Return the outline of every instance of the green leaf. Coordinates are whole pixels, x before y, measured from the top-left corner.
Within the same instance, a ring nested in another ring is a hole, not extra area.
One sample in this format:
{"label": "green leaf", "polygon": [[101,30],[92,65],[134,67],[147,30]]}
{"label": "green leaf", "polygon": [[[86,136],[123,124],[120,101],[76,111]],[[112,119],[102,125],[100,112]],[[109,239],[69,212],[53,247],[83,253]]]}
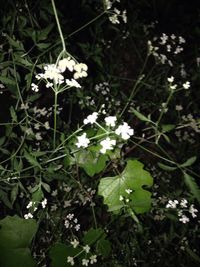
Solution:
{"label": "green leaf", "polygon": [[163,132],[168,132],[175,128],[176,126],[173,124],[163,124],[165,125],[161,125],[162,131]]}
{"label": "green leaf", "polygon": [[11,191],[11,200],[12,206],[15,201],[17,197],[19,191],[19,187],[18,184],[15,184]]}
{"label": "green leaf", "polygon": [[37,225],[36,221],[32,219],[26,220],[19,217],[15,215],[14,217],[8,216],[0,221],[0,241],[1,239],[0,246],[0,266],[9,267],[24,266],[28,266],[32,267],[36,265],[31,255],[30,249],[28,247],[30,244],[34,235],[36,234],[37,229]]}
{"label": "green leaf", "polygon": [[39,164],[35,157],[34,157],[29,153],[26,151],[24,152],[24,156],[26,159],[31,165],[39,167],[41,170],[42,168],[40,164]]}
{"label": "green leaf", "polygon": [[177,167],[173,167],[166,165],[162,163],[158,163],[158,166],[162,169],[166,171],[173,171],[177,169]]}
{"label": "green leaf", "polygon": [[97,247],[96,245],[97,253],[102,255],[104,257],[108,257],[110,255],[111,249],[111,245],[110,241],[109,241],[105,239],[99,239],[101,240],[97,241]]}
{"label": "green leaf", "polygon": [[12,105],[10,108],[10,113],[13,121],[16,122],[17,122],[17,116],[15,111]]}
{"label": "green leaf", "polygon": [[70,256],[72,257],[79,253],[82,249],[78,248],[74,248],[65,244],[61,243],[57,243],[52,247],[51,248],[49,252],[49,256],[51,260],[51,262],[50,266],[53,267],[71,267],[71,264],[67,262],[67,257]]}
{"label": "green leaf", "polygon": [[189,254],[192,259],[199,263],[200,263],[200,256],[199,256],[193,251],[188,247],[185,248],[185,249],[188,254]]}
{"label": "green leaf", "polygon": [[187,160],[187,161],[180,165],[182,167],[188,167],[192,165],[197,159],[197,157],[195,156],[192,157]]}
{"label": "green leaf", "polygon": [[[118,176],[102,178],[99,185],[98,190],[99,195],[103,196],[104,200],[104,204],[108,206],[109,210],[119,214],[121,208],[126,206],[130,207],[137,213],[143,213],[149,210],[151,206],[151,193],[143,188],[144,185],[150,187],[153,183],[153,179],[149,172],[143,169],[143,164],[136,160],[129,160],[123,172]],[[119,198],[122,197],[129,200],[128,204]],[[129,194],[126,191],[127,188],[133,191]]]}
{"label": "green leaf", "polygon": [[104,169],[106,165],[107,157],[106,155],[99,154],[99,152],[92,151],[86,150],[81,150],[75,154],[75,157],[78,165],[85,170],[86,173],[91,177],[100,172]]}
{"label": "green leaf", "polygon": [[101,228],[94,229],[92,228],[84,235],[83,240],[83,242],[86,244],[92,245],[93,244],[99,239],[106,236],[105,235],[105,234],[103,229]]}
{"label": "green leaf", "polygon": [[186,173],[184,171],[184,177],[186,185],[188,186],[190,190],[193,195],[198,201],[200,204],[200,191],[199,187],[196,182],[195,179]]}
{"label": "green leaf", "polygon": [[131,110],[137,118],[138,118],[142,121],[151,122],[151,120],[145,116],[135,109],[133,108],[131,108]]}

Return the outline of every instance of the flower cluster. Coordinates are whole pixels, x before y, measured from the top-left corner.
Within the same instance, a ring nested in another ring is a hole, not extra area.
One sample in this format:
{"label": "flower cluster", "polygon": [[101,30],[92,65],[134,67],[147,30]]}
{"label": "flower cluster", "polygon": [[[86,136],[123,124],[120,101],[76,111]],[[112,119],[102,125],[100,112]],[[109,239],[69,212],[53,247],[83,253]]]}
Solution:
{"label": "flower cluster", "polygon": [[[179,218],[179,221],[183,223],[184,224],[188,223],[190,220],[189,215],[188,217],[189,213],[192,218],[196,218],[197,216],[198,211],[194,206],[194,204],[189,205],[188,201],[185,199],[181,199],[180,201],[176,200],[169,200],[167,204],[166,205],[167,210],[168,208],[172,209],[176,209],[178,213],[177,214]],[[187,211],[187,215],[186,213]]]}
{"label": "flower cluster", "polygon": [[[25,213],[24,218],[27,219],[31,219],[33,218],[33,214],[36,210],[37,212],[38,206],[38,205],[40,202],[31,201],[27,204],[26,208],[30,210],[29,211],[26,215]],[[44,199],[41,203],[42,208],[44,209],[46,207],[47,203],[47,199],[45,197]]]}
{"label": "flower cluster", "polygon": [[[104,135],[107,137],[103,139],[99,142],[101,146],[100,153],[106,154],[107,150],[112,150],[115,146],[117,142],[116,141],[116,136],[124,140],[128,140],[134,133],[134,130],[125,122],[117,127],[117,117],[115,116],[108,116],[104,118],[105,124],[105,128],[97,123],[97,121],[99,114],[100,113],[94,112],[92,114],[87,116],[87,118],[83,120],[84,125],[90,124],[92,125],[94,124],[106,133]],[[88,138],[86,133],[81,134],[83,135],[77,136],[77,140],[76,145],[79,148],[87,148],[90,142],[90,139]],[[109,135],[113,136],[113,138],[110,138]]]}
{"label": "flower cluster", "polygon": [[71,213],[66,216],[66,220],[65,220],[64,224],[67,229],[74,229],[75,231],[79,231],[80,229],[80,224],[78,223],[78,219],[76,218],[75,217],[73,213]]}
{"label": "flower cluster", "polygon": [[127,14],[126,10],[120,11],[117,7],[113,8],[113,4],[116,2],[120,3],[120,0],[105,0],[104,3],[105,8],[108,12],[109,10],[109,19],[111,23],[116,24],[120,24],[120,22],[119,18],[121,17],[124,23],[127,23]]}
{"label": "flower cluster", "polygon": [[[87,77],[87,72],[88,68],[86,64],[82,63],[78,63],[73,59],[71,57],[67,57],[60,60],[55,64],[47,64],[44,68],[44,73],[39,73],[35,76],[37,80],[41,80],[45,81],[46,85],[47,88],[51,88],[54,90],[60,86],[62,83],[62,91],[71,87],[81,88],[79,87],[81,87],[79,83],[77,81],[78,79],[83,77]],[[40,87],[32,82],[31,87],[33,91],[38,92]],[[70,79],[65,79],[64,73],[66,70],[70,73],[71,73],[72,78]]]}
{"label": "flower cluster", "polygon": [[149,54],[152,54],[157,60],[163,64],[167,64],[172,67],[173,65],[173,57],[178,54],[180,54],[183,50],[183,49],[182,45],[186,42],[184,38],[181,36],[176,36],[173,34],[172,33],[169,37],[167,34],[163,33],[160,37],[154,37],[153,42],[149,40],[148,43]]}

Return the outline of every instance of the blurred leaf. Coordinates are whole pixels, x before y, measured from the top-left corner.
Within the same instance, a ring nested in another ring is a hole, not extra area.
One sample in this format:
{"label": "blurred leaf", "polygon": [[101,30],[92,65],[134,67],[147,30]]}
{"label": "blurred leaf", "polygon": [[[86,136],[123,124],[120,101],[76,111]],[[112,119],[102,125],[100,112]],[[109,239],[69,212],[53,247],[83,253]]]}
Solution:
{"label": "blurred leaf", "polygon": [[184,176],[186,185],[188,186],[192,194],[198,201],[200,204],[200,191],[199,187],[196,182],[195,179],[186,173],[184,171]]}
{"label": "blurred leaf", "polygon": [[141,120],[142,121],[151,122],[151,120],[145,116],[135,109],[133,108],[131,108],[131,112],[133,112],[135,116]]}
{"label": "blurred leaf", "polygon": [[162,169],[166,171],[173,171],[177,169],[177,167],[173,167],[166,165],[162,163],[158,163],[158,166]]}
{"label": "blurred leaf", "polygon": [[187,160],[187,161],[180,165],[182,167],[188,167],[192,165],[197,159],[197,157],[195,156],[192,157]]}
{"label": "blurred leaf", "polygon": [[40,168],[41,170],[42,168],[40,164],[39,164],[35,157],[34,157],[29,153],[26,151],[24,152],[24,156],[28,162],[32,165]]}

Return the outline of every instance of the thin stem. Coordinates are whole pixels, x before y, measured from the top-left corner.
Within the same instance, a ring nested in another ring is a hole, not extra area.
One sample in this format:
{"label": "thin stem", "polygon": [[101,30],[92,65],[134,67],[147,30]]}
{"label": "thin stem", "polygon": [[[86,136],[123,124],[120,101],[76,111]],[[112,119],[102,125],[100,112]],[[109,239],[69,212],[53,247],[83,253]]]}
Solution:
{"label": "thin stem", "polygon": [[58,17],[56,8],[54,0],[51,0],[54,13],[58,29],[62,44],[63,48],[63,51],[66,51],[66,48],[64,39],[60,24]]}
{"label": "thin stem", "polygon": [[57,122],[57,98],[58,94],[59,93],[55,92],[54,99],[54,129],[53,142],[53,146],[54,150],[56,146],[56,136]]}
{"label": "thin stem", "polygon": [[170,93],[162,110],[156,124],[158,125],[156,126],[158,126],[162,118],[165,111],[165,109],[168,105],[170,101],[173,94],[173,90],[170,90]]}

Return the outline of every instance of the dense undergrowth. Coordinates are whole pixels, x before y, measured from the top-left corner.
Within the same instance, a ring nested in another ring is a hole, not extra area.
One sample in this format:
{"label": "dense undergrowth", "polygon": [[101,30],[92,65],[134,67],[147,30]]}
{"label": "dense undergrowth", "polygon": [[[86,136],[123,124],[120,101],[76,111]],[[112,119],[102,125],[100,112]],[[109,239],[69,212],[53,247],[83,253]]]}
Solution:
{"label": "dense undergrowth", "polygon": [[25,266],[47,266],[56,267],[79,266],[127,267],[176,266],[184,267],[200,265],[199,244],[200,235],[199,222],[200,183],[199,144],[200,122],[199,111],[200,61],[199,40],[200,6],[198,2],[192,6],[186,1],[180,4],[179,1],[112,1],[104,0],[56,1],[52,0],[30,1],[8,1],[1,6],[0,69],[0,254],[0,267]]}

